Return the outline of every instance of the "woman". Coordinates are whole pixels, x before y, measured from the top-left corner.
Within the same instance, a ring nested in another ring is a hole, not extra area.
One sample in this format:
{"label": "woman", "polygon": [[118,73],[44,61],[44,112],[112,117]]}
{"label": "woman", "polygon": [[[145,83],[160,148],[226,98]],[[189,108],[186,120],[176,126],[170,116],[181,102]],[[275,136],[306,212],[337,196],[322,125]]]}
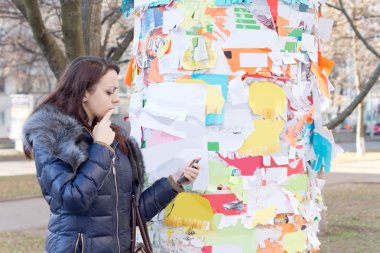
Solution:
{"label": "woman", "polygon": [[37,171],[37,176],[43,195],[50,207],[51,212],[45,248],[45,252],[130,252],[131,240],[131,199],[134,194],[138,200],[140,212],[144,221],[147,222],[169,203],[183,188],[177,182],[184,177],[189,185],[197,178],[199,167],[197,161],[167,178],[159,179],[143,192],[144,165],[141,153],[135,141],[125,135],[121,128],[111,124],[110,117],[119,100],[118,89],[118,79],[119,67],[104,59],[90,56],[84,56],[76,59],[70,64],[60,80],[57,89],[42,102],[27,120],[23,128],[25,156],[34,157]]}

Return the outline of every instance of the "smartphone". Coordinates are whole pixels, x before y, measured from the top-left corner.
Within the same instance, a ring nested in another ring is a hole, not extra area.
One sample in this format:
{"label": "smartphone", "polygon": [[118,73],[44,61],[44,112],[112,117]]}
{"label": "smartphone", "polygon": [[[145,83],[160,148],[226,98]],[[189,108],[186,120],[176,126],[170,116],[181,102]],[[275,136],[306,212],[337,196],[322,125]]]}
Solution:
{"label": "smartphone", "polygon": [[[180,184],[186,183],[188,180],[185,176],[183,176],[179,179],[178,179],[177,183]],[[195,163],[197,163],[201,160],[195,159],[189,164],[189,167],[197,168],[195,167],[191,166]]]}

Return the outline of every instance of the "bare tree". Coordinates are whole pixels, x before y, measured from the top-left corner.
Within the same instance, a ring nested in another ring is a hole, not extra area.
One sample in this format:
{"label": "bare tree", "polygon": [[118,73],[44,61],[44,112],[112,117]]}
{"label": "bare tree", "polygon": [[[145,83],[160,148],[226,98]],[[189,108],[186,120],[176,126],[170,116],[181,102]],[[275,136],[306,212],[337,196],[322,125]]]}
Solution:
{"label": "bare tree", "polygon": [[[380,52],[376,47],[372,46],[372,43],[378,45],[378,41],[380,15],[377,14],[379,10],[379,3],[374,0],[371,4],[361,5],[361,10],[354,17],[348,14],[348,12],[342,0],[338,0],[338,5],[334,5],[329,2],[327,5],[344,16],[355,36],[361,43],[361,47],[357,49],[358,54],[357,61],[360,71],[358,78],[359,85],[358,93],[348,106],[333,119],[326,124],[329,129],[333,129],[345,120],[365,98],[376,83],[380,75]],[[346,41],[346,46],[339,47],[335,46],[336,49],[343,48],[347,51],[352,44]],[[349,36],[346,36],[346,39],[353,39]],[[362,31],[362,32],[358,30],[360,25]],[[369,54],[364,52],[369,52]]]}
{"label": "bare tree", "polygon": [[[126,55],[122,58],[133,39],[133,23],[131,18],[121,18],[121,14],[118,9],[120,1],[85,0],[63,0],[57,1],[35,0],[5,0],[0,3],[0,35],[1,54],[6,57],[0,60],[0,77],[10,73],[15,74],[15,70],[25,82],[22,92],[30,92],[34,85],[39,83],[44,84],[49,83],[47,88],[51,88],[52,79],[57,79],[63,72],[67,63],[78,56],[87,54],[99,56],[107,56],[116,62],[127,62],[130,56]],[[40,78],[45,80],[36,80]]]}

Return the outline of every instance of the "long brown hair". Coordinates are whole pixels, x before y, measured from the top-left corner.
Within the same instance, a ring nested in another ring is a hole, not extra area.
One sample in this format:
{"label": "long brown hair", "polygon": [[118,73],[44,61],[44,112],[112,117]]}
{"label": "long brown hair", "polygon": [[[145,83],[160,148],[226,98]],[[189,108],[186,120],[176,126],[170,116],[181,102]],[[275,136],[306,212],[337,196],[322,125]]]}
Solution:
{"label": "long brown hair", "polygon": [[[49,104],[54,106],[65,114],[69,115],[76,119],[86,128],[91,132],[99,119],[95,119],[91,125],[88,124],[88,116],[82,105],[86,90],[90,90],[94,88],[95,84],[99,81],[101,77],[105,75],[108,71],[113,70],[119,74],[120,70],[119,66],[109,60],[93,56],[80,56],[72,61],[68,66],[59,80],[57,88],[40,103],[34,111],[36,111],[43,105]],[[122,133],[122,130],[117,125],[111,125],[112,130],[115,132],[115,138],[118,143],[118,146],[126,155],[128,151],[125,138]],[[24,153],[26,157],[31,158],[32,154],[24,149]]]}

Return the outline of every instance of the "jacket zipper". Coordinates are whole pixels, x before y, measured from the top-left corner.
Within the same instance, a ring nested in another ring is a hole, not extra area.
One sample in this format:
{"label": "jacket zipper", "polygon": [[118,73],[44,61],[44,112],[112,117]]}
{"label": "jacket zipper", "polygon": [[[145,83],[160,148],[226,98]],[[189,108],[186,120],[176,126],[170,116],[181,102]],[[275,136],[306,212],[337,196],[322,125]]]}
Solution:
{"label": "jacket zipper", "polygon": [[76,253],[79,245],[79,241],[81,241],[82,249],[81,248],[81,253],[84,253],[85,251],[85,245],[83,237],[83,233],[79,233],[77,238],[75,246],[74,253]]}
{"label": "jacket zipper", "polygon": [[115,206],[116,210],[116,235],[118,248],[118,252],[120,253],[120,249],[119,232],[119,222],[118,205],[118,191],[117,178],[115,165],[116,153],[117,142],[114,149],[115,150],[115,154],[113,158],[112,159],[112,170],[114,177],[115,186],[116,196],[116,202]]}
{"label": "jacket zipper", "polygon": [[102,189],[103,186],[106,180],[111,172],[112,168],[108,171],[108,172],[106,176],[103,180],[99,188],[99,190]]}

